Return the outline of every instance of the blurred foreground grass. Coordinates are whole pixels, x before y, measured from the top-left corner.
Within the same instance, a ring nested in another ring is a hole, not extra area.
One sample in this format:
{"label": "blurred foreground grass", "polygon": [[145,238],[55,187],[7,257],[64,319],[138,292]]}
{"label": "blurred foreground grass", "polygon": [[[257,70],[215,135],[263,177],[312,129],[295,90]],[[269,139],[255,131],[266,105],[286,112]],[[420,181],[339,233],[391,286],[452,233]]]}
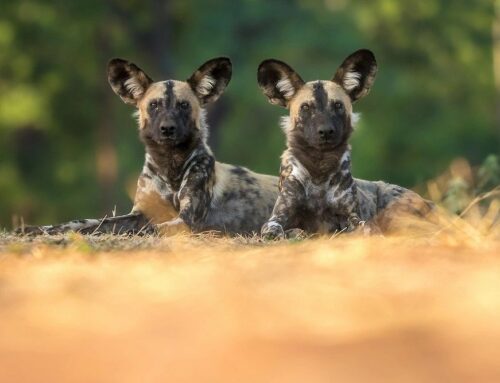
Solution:
{"label": "blurred foreground grass", "polygon": [[170,237],[86,237],[75,234],[57,237],[19,238],[5,233],[0,238],[0,382],[132,382],[500,382],[500,226],[498,220],[498,200],[494,199],[487,210],[471,208],[464,217],[443,216],[440,229],[431,234],[422,230],[391,237],[368,237],[345,235],[266,244],[255,238],[219,238],[208,235]]}

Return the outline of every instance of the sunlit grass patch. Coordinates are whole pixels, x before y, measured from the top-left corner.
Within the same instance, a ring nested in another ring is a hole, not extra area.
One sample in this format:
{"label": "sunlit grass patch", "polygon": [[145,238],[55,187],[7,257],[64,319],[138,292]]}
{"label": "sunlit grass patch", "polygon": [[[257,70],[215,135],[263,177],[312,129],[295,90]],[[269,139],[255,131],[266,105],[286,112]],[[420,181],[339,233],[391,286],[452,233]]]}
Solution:
{"label": "sunlit grass patch", "polygon": [[390,235],[367,235],[357,232],[274,241],[263,241],[258,235],[229,237],[214,233],[171,236],[82,235],[73,232],[65,235],[31,237],[0,233],[0,376],[9,382],[58,381],[85,382],[265,382],[499,382],[500,336],[500,230],[498,189],[469,198],[456,215],[438,206],[428,220],[400,216],[400,230]]}

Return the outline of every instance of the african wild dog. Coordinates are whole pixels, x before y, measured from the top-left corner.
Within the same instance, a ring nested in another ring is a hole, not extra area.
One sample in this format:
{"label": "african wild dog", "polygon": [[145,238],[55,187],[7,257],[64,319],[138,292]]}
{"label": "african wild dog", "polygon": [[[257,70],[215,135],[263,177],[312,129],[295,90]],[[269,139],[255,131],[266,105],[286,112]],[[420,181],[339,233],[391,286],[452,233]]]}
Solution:
{"label": "african wild dog", "polygon": [[287,107],[291,114],[282,120],[288,147],[282,155],[279,186],[280,191],[270,219],[262,226],[261,234],[269,238],[283,238],[288,230],[300,229],[309,233],[353,230],[362,222],[376,218],[376,224],[371,221],[371,227],[388,231],[393,216],[407,210],[420,214],[428,210],[430,205],[415,193],[402,187],[381,182],[372,182],[352,178],[351,171],[349,138],[352,132],[355,116],[352,112],[352,103],[368,94],[377,73],[377,64],[373,53],[367,50],[360,50],[347,57],[330,81],[313,81],[305,83],[293,69],[283,62],[272,59],[263,61],[258,68],[258,83],[271,103]]}
{"label": "african wild dog", "polygon": [[277,196],[277,177],[257,174],[245,168],[217,162],[207,144],[208,129],[205,120],[205,106],[214,101],[221,95],[231,79],[232,67],[229,58],[216,58],[205,63],[186,81],[171,80],[155,82],[135,64],[121,59],[112,59],[108,65],[108,80],[114,92],[126,103],[136,107],[139,126],[139,135],[146,148],[145,164],[139,177],[133,210],[129,215],[98,220],[74,221],[63,225],[27,228],[26,232],[42,232],[55,233],[71,230],[87,233],[100,232],[126,232],[151,231],[159,226],[162,231],[185,228],[195,232],[211,230],[240,234],[257,232],[271,213]]}

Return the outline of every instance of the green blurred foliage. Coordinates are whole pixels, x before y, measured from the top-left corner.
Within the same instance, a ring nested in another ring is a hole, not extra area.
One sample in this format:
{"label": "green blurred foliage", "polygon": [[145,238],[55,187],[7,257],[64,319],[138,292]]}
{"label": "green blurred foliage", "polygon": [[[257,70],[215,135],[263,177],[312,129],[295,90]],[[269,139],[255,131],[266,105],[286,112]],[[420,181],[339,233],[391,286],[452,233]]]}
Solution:
{"label": "green blurred foliage", "polygon": [[[131,108],[123,104],[111,91],[106,80],[106,63],[111,56],[131,59],[156,79],[186,79],[204,60],[221,55],[231,56],[233,63],[233,79],[225,94],[209,111],[212,145],[219,160],[244,165],[258,171],[276,174],[285,141],[277,123],[286,110],[268,104],[256,83],[256,68],[262,59],[273,57],[289,62],[306,80],[330,78],[345,56],[362,47],[373,49],[379,62],[379,73],[371,94],[354,107],[364,115],[352,141],[354,174],[358,177],[385,180],[410,186],[441,173],[454,157],[462,156],[477,165],[490,153],[499,153],[499,128],[495,122],[496,94],[493,77],[492,42],[493,4],[486,0],[426,0],[418,2],[391,0],[243,0],[239,1],[77,0],[10,0],[0,2],[0,226],[10,226],[13,215],[22,216],[31,223],[45,223],[79,217],[109,214],[115,205],[121,214],[131,208],[131,199],[127,191],[142,167],[143,149],[139,142]],[[99,155],[110,148],[115,152],[117,167],[112,178],[107,180],[99,170]]]}

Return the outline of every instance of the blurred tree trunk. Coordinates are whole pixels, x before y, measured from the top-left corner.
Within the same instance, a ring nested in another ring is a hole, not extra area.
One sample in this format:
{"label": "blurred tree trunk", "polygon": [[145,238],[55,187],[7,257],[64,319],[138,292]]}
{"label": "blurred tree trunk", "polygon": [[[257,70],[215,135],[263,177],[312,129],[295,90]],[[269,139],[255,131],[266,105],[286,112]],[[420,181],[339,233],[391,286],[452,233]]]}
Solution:
{"label": "blurred tree trunk", "polygon": [[[99,89],[98,95],[100,104],[96,136],[96,166],[100,200],[99,201],[100,210],[101,214],[109,214],[116,204],[118,171],[116,145],[116,133],[111,112],[111,99],[114,95],[109,91],[108,82],[104,80],[99,82],[102,86]],[[96,44],[99,54],[99,63],[106,63],[110,56],[109,54],[110,50],[106,30],[106,25],[103,25],[96,35],[97,40]]]}
{"label": "blurred tree trunk", "polygon": [[162,78],[166,78],[166,76],[172,77],[174,68],[172,64],[174,60],[172,56],[173,49],[171,49],[172,41],[171,42],[173,19],[172,21],[171,1],[159,0],[149,0],[149,7],[151,11],[152,19],[151,27],[149,30],[149,37],[144,41],[150,43],[146,51],[149,53],[152,58],[153,63],[158,63],[158,69],[160,70]]}

